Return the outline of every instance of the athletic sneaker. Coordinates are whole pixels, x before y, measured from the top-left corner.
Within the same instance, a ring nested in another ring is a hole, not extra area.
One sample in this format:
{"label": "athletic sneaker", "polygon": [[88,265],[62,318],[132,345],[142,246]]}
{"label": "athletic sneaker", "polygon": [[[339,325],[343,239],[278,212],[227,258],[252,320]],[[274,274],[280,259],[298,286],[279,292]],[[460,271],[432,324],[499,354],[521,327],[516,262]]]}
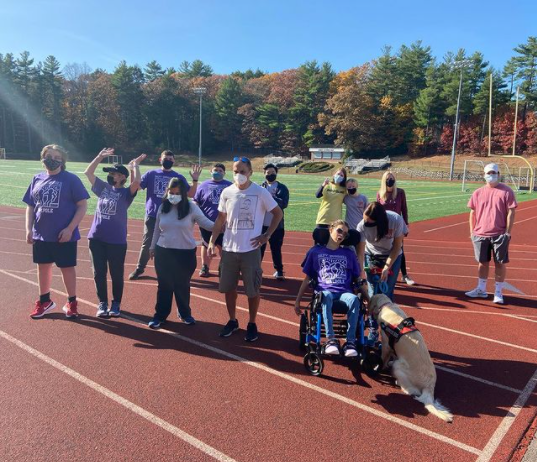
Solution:
{"label": "athletic sneaker", "polygon": [[221,331],[219,335],[221,337],[228,337],[235,331],[239,329],[239,325],[237,320],[229,320],[228,322]]}
{"label": "athletic sneaker", "polygon": [[504,299],[502,294],[495,294],[494,296],[493,303],[500,304],[505,304]]}
{"label": "athletic sneaker", "polygon": [[258,340],[258,334],[257,327],[255,323],[248,323],[247,328],[247,332],[245,337],[245,341],[249,342],[253,342],[257,340]]}
{"label": "athletic sneaker", "polygon": [[67,318],[78,317],[79,314],[77,308],[77,301],[71,302],[68,301],[64,306],[63,309]]}
{"label": "athletic sneaker", "polygon": [[324,349],[324,353],[327,355],[339,355],[340,353],[339,347],[339,343],[337,339],[331,339],[326,342]]}
{"label": "athletic sneaker", "polygon": [[96,316],[100,318],[107,318],[109,315],[108,310],[108,306],[107,302],[100,302],[98,306],[98,310],[97,311]]}
{"label": "athletic sneaker", "polygon": [[354,343],[352,342],[346,342],[343,346],[343,352],[345,357],[354,357],[358,356],[358,352]]}
{"label": "athletic sneaker", "polygon": [[120,303],[116,301],[112,301],[112,302],[109,314],[113,317],[119,317],[120,315]]}
{"label": "athletic sneaker", "polygon": [[470,291],[466,292],[465,291],[465,295],[472,298],[488,298],[488,293],[478,288],[476,288]]}
{"label": "athletic sneaker", "polygon": [[148,323],[148,327],[155,330],[160,329],[161,325],[161,321],[156,318],[154,318]]}
{"label": "athletic sneaker", "polygon": [[182,318],[183,322],[188,325],[194,325],[196,323],[195,319],[191,316],[187,316],[189,317]]}
{"label": "athletic sneaker", "polygon": [[42,304],[38,299],[35,303],[34,311],[30,314],[31,318],[36,319],[43,317],[46,314],[52,310],[56,307],[55,303],[50,300],[47,302],[43,302]]}
{"label": "athletic sneaker", "polygon": [[202,266],[199,272],[199,276],[202,277],[209,277],[210,275],[209,269],[208,265],[202,265]]}
{"label": "athletic sneaker", "polygon": [[137,280],[141,274],[142,275],[144,272],[144,270],[142,269],[136,268],[133,272],[129,274],[129,280]]}
{"label": "athletic sneaker", "polygon": [[406,283],[407,285],[412,286],[415,284],[415,281],[411,279],[408,275],[404,275],[402,278],[402,281]]}
{"label": "athletic sneaker", "polygon": [[285,277],[283,271],[276,271],[272,276],[278,280],[285,280]]}

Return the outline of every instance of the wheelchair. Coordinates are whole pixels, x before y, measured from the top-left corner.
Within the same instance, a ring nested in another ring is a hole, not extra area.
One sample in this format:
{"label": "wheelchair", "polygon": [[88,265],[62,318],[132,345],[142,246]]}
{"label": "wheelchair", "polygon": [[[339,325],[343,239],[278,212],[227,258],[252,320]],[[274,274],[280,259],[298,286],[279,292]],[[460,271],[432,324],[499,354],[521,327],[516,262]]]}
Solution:
{"label": "wheelchair", "polygon": [[[322,292],[314,291],[313,296],[305,312],[301,314],[299,332],[299,347],[302,351],[306,351],[304,358],[304,366],[311,375],[318,376],[322,374],[324,367],[324,345],[322,345],[322,337],[327,338],[322,313]],[[381,354],[381,346],[377,344],[370,344],[364,334],[366,310],[359,294],[360,306],[356,334],[356,348],[359,356],[345,359],[357,362],[368,376],[374,376],[379,373],[382,367]],[[345,339],[347,334],[347,322],[346,315],[349,307],[343,302],[339,300],[333,302],[332,310],[333,314],[333,326],[336,339]],[[316,245],[326,245],[329,239],[328,230],[317,228],[312,235]],[[360,240],[360,234],[354,230],[350,230],[347,238],[343,241],[342,246],[356,246]],[[310,280],[310,287],[315,288],[316,280]],[[329,356],[333,359],[338,357],[334,355]]]}

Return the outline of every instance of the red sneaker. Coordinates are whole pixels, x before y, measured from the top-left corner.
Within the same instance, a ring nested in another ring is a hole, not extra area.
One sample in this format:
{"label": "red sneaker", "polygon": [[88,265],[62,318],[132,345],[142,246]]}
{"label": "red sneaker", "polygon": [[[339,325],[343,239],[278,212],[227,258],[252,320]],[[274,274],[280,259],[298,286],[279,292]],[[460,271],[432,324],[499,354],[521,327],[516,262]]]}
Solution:
{"label": "red sneaker", "polygon": [[63,310],[64,311],[67,318],[76,317],[78,317],[79,314],[77,308],[77,301],[73,301],[75,302],[68,302],[64,305]]}
{"label": "red sneaker", "polygon": [[48,302],[41,303],[38,299],[35,303],[35,307],[33,312],[30,314],[31,318],[36,319],[43,317],[43,316],[56,307],[55,303],[49,300]]}

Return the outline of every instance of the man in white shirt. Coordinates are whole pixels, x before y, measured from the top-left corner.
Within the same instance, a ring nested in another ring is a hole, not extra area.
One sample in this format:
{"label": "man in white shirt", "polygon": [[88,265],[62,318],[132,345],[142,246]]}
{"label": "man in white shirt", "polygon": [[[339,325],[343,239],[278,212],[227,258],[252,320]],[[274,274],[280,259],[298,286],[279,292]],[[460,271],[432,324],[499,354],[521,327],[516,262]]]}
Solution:
{"label": "man in white shirt", "polygon": [[[218,207],[219,212],[208,247],[208,255],[215,255],[215,243],[225,223],[226,225],[221,255],[219,291],[225,293],[226,303],[230,319],[219,335],[226,338],[239,328],[236,313],[237,287],[240,275],[243,279],[245,292],[248,298],[249,318],[245,340],[251,342],[256,341],[258,337],[256,318],[260,300],[259,291],[262,280],[261,257],[260,247],[267,243],[283,217],[283,212],[268,191],[250,180],[253,171],[250,160],[246,157],[234,158],[233,171],[234,184],[223,190]],[[267,212],[272,213],[272,220],[266,232],[262,234],[263,221]]]}

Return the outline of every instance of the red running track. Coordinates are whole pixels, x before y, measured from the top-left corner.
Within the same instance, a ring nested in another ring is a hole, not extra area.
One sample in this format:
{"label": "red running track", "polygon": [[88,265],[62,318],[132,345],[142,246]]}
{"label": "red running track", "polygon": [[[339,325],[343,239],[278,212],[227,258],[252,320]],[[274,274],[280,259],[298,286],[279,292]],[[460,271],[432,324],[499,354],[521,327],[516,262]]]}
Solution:
{"label": "red running track", "polygon": [[[148,270],[146,279],[127,283],[121,319],[103,320],[95,318],[96,300],[86,239],[79,244],[78,291],[82,316],[76,321],[66,320],[60,309],[39,321],[27,317],[37,293],[35,268],[31,261],[31,248],[24,242],[24,210],[0,206],[0,286],[3,296],[3,315],[0,319],[1,370],[0,461],[87,461],[250,460],[269,461],[319,459],[390,461],[396,453],[400,459],[438,461],[507,461],[536,414],[537,342],[534,334],[537,321],[536,240],[532,231],[537,217],[537,201],[522,203],[518,210],[511,251],[508,281],[525,295],[506,292],[506,306],[493,306],[490,300],[467,300],[463,293],[475,285],[476,269],[468,234],[466,214],[412,224],[411,234],[405,243],[409,271],[418,285],[397,287],[398,302],[417,320],[438,370],[437,396],[456,416],[451,426],[428,414],[420,403],[403,394],[386,375],[373,380],[345,361],[327,361],[322,378],[306,374],[297,342],[297,319],[292,308],[301,277],[299,264],[312,241],[307,233],[287,233],[284,249],[287,281],[273,281],[269,251],[264,259],[265,274],[259,320],[260,340],[254,344],[243,342],[243,329],[228,339],[218,338],[218,331],[227,319],[223,296],[217,292],[217,278],[201,279],[196,276],[192,282],[192,309],[198,323],[190,327],[173,320],[157,333],[145,326],[152,315],[156,291],[153,267]],[[136,261],[143,225],[140,221],[131,221],[126,271],[131,272]],[[55,272],[53,298],[60,307],[65,298],[61,277]],[[247,321],[246,298],[239,295],[239,322],[243,328]],[[86,217],[81,228],[89,228],[91,217]]]}

